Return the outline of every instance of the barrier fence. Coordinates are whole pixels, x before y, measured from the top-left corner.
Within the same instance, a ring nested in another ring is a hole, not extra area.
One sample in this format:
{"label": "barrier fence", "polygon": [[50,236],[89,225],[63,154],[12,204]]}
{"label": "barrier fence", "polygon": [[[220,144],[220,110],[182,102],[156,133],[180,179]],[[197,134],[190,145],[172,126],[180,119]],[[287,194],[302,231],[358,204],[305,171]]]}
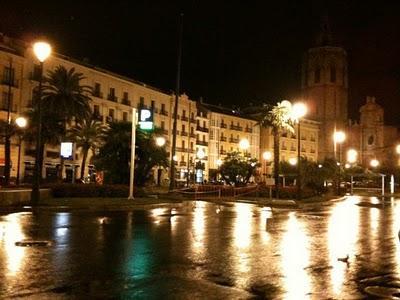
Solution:
{"label": "barrier fence", "polygon": [[181,189],[175,191],[192,198],[196,199],[219,198],[233,198],[245,195],[256,194],[259,190],[259,185],[254,185],[243,187],[238,187],[218,185],[197,185],[193,187]]}

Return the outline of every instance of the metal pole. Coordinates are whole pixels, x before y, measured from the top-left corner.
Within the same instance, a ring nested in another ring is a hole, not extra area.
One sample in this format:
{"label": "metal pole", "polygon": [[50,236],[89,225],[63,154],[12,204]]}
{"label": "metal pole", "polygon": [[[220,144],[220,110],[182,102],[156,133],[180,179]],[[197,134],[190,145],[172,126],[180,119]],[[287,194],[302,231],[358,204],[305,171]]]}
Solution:
{"label": "metal pole", "polygon": [[130,172],[130,178],[129,193],[128,200],[133,200],[134,198],[133,194],[134,184],[134,167],[135,159],[136,129],[136,108],[132,108],[132,122],[131,141],[131,153]]}
{"label": "metal pole", "polygon": [[172,191],[175,187],[175,175],[176,169],[175,164],[174,157],[176,153],[176,144],[177,122],[178,106],[178,102],[180,91],[181,64],[182,52],[182,46],[183,24],[183,12],[180,15],[180,25],[179,38],[178,47],[177,66],[176,81],[175,100],[173,120],[172,146],[171,154],[170,175],[170,181],[169,190]]}
{"label": "metal pole", "polygon": [[350,194],[353,195],[353,186],[354,182],[353,181],[353,175],[351,175],[351,189]]}
{"label": "metal pole", "polygon": [[40,161],[42,148],[41,145],[41,136],[42,126],[41,122],[42,117],[41,112],[42,85],[43,77],[43,62],[40,62],[40,69],[39,88],[36,101],[38,118],[37,122],[36,145],[35,170],[34,168],[33,185],[31,195],[31,200],[33,205],[37,204],[40,200],[40,183],[42,174]]}
{"label": "metal pole", "polygon": [[4,186],[9,186],[11,167],[11,113],[12,91],[12,86],[14,81],[12,59],[10,59],[9,64],[9,71],[8,80],[7,84],[8,84],[7,107],[7,123],[5,137],[5,158],[4,179]]}
{"label": "metal pole", "polygon": [[297,199],[300,200],[301,198],[301,173],[300,175],[301,169],[301,152],[300,154],[301,148],[301,140],[300,133],[301,135],[300,118],[298,121],[298,143],[297,147],[298,152],[297,161]]}
{"label": "metal pole", "polygon": [[382,191],[381,192],[383,197],[385,193],[385,188],[384,190],[385,186],[385,175],[381,175],[382,177]]}
{"label": "metal pole", "polygon": [[18,154],[18,159],[17,170],[16,183],[17,187],[19,185],[20,177],[20,165],[21,149],[22,139],[20,135],[19,137]]}

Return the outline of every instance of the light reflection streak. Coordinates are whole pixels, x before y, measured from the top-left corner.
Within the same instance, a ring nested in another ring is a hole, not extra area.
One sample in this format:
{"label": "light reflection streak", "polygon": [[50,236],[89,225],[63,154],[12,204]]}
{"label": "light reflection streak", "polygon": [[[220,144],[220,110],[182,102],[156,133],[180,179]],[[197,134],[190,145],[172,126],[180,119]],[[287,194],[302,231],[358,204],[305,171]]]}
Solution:
{"label": "light reflection streak", "polygon": [[261,239],[264,245],[266,245],[270,239],[270,235],[267,230],[268,224],[268,222],[272,221],[272,213],[271,208],[267,207],[263,207],[261,210],[260,217],[260,231]]}
{"label": "light reflection streak", "polygon": [[205,221],[205,204],[204,202],[197,201],[195,204],[193,216],[192,226],[193,230],[193,245],[194,249],[197,254],[202,254],[202,253],[204,249],[204,243]]}
{"label": "light reflection streak", "polygon": [[347,269],[347,264],[338,260],[338,258],[343,258],[348,255],[351,260],[355,253],[355,247],[356,245],[359,227],[359,207],[353,204],[358,200],[357,197],[349,197],[349,199],[336,205],[332,210],[328,226],[328,238],[329,260],[332,267],[330,274],[331,278],[331,285],[334,293],[338,295],[341,293]]}
{"label": "light reflection streak", "polygon": [[305,299],[307,294],[310,292],[310,278],[306,268],[309,264],[310,256],[310,252],[308,247],[309,241],[307,236],[304,231],[302,224],[295,215],[295,212],[289,213],[289,218],[286,225],[286,230],[282,238],[280,248],[282,269],[285,275],[284,280],[285,289],[287,292],[285,299]]}
{"label": "light reflection streak", "polygon": [[4,244],[5,255],[7,260],[7,266],[9,275],[14,276],[18,275],[19,272],[24,260],[26,248],[24,247],[19,247],[15,245],[15,242],[23,240],[25,237],[22,230],[21,217],[24,213],[15,213],[3,217],[4,222],[0,222],[0,225],[3,229],[3,233],[0,237],[0,241]]}
{"label": "light reflection streak", "polygon": [[234,245],[240,249],[249,247],[250,242],[252,222],[252,209],[251,205],[243,203],[237,203],[235,207],[237,217],[235,220],[233,238],[234,236]]}

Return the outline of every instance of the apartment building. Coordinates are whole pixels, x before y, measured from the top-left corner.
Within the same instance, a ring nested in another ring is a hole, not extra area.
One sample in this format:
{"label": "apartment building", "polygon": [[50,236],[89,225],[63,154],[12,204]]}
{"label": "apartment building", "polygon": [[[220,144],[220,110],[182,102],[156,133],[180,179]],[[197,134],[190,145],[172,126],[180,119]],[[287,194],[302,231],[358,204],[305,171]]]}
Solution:
{"label": "apartment building", "polygon": [[[313,161],[318,161],[318,145],[319,122],[302,118],[300,125],[300,148],[301,156]],[[259,159],[262,164],[262,174],[272,174],[273,148],[274,144],[273,139],[272,128],[261,128],[260,141],[260,154]],[[280,161],[297,162],[298,150],[298,128],[296,125],[293,133],[287,132],[281,133],[280,140]],[[272,153],[269,161],[266,161],[262,154],[266,152]]]}
{"label": "apartment building", "polygon": [[[215,171],[216,171],[228,152],[237,151],[241,152],[249,157],[258,158],[260,149],[260,127],[257,123],[257,121],[242,116],[240,112],[222,107],[208,104],[202,104],[202,106],[208,110],[210,126],[209,137],[209,169]],[[240,149],[240,142],[243,140],[247,140],[249,145],[247,149]]]}

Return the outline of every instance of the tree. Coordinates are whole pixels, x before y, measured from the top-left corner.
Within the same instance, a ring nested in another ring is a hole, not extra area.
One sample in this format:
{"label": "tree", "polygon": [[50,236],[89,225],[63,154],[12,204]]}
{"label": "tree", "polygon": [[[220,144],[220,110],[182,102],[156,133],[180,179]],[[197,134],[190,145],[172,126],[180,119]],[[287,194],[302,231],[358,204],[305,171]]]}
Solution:
{"label": "tree", "polygon": [[241,185],[246,185],[251,177],[255,175],[257,168],[260,165],[255,158],[248,158],[243,155],[239,152],[229,152],[220,167],[220,173],[223,179],[226,183],[234,186]]}
{"label": "tree", "polygon": [[91,116],[86,118],[85,118],[76,123],[76,125],[69,129],[67,133],[67,137],[76,143],[76,147],[82,151],[82,160],[80,174],[80,179],[84,179],[84,173],[86,165],[86,162],[89,150],[91,149],[93,153],[96,148],[99,148],[106,134],[107,130],[107,126],[103,125],[101,121],[97,120]]}
{"label": "tree", "polygon": [[[129,180],[129,169],[131,149],[130,150],[131,140],[131,122],[114,122],[110,124],[110,128],[105,136],[103,145],[99,149],[99,153],[95,158],[96,169],[105,171],[105,181],[112,183],[128,184]],[[136,130],[135,172],[135,184],[142,187],[150,178],[154,167],[159,166],[168,167],[168,155],[164,147],[158,147],[155,143],[155,138],[159,133],[159,129],[156,129],[152,132],[145,132],[140,130]]]}
{"label": "tree", "polygon": [[279,198],[279,173],[280,151],[280,136],[284,131],[294,133],[293,121],[291,118],[290,106],[290,102],[286,101],[278,102],[275,106],[266,105],[265,103],[262,107],[253,108],[252,116],[259,120],[259,124],[265,128],[271,128],[273,136],[274,164],[275,193]]}
{"label": "tree", "polygon": [[[84,78],[83,74],[76,72],[74,67],[68,70],[63,66],[60,65],[53,70],[49,71],[45,80],[45,84],[43,88],[42,105],[43,114],[50,113],[54,114],[54,118],[58,118],[64,128],[63,133],[64,135],[60,137],[63,141],[66,132],[67,124],[74,120],[79,122],[90,117],[91,112],[89,103],[91,99],[92,87],[84,85],[80,84]],[[61,180],[64,161],[61,157],[61,163],[59,177]],[[42,118],[42,122],[46,122],[46,118]]]}

